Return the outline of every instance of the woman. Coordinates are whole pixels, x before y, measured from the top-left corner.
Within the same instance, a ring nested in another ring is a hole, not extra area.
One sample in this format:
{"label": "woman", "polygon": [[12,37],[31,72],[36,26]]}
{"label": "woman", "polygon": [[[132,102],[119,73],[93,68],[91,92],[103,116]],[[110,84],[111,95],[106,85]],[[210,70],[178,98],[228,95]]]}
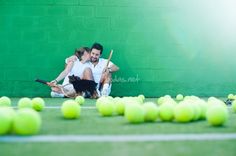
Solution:
{"label": "woman", "polygon": [[[90,49],[87,47],[81,47],[83,48],[75,49],[75,53],[74,56],[70,57],[71,58],[66,59],[66,66],[64,70],[52,81],[51,82],[51,86],[55,86],[57,83],[63,79],[64,79],[62,86],[65,86],[66,89],[69,90],[70,97],[73,97],[77,95],[75,90],[72,84],[70,84],[69,79],[70,76],[74,76],[85,80],[90,80],[94,79],[91,76],[91,70],[89,67],[88,61],[90,60]],[[52,87],[51,97],[64,97],[69,95],[64,95],[61,90],[57,87]]]}

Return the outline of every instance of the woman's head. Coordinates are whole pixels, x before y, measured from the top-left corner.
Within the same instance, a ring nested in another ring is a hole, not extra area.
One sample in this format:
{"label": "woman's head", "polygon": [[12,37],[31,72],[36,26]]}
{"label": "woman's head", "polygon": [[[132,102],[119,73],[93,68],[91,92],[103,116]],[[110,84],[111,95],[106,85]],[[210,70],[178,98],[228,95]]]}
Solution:
{"label": "woman's head", "polygon": [[80,61],[86,61],[90,60],[90,48],[86,47],[83,47],[75,49],[75,54],[78,58]]}

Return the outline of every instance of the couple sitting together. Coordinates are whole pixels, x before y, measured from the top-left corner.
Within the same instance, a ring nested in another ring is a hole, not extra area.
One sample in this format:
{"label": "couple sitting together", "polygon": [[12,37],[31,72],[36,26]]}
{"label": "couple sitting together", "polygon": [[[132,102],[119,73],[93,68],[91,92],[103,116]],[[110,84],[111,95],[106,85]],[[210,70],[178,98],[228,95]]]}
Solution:
{"label": "couple sitting together", "polygon": [[111,62],[108,63],[107,59],[100,58],[102,54],[103,50],[103,46],[98,43],[94,43],[91,48],[86,47],[82,47],[78,49],[76,49],[74,55],[70,57],[65,60],[66,65],[64,70],[52,81],[49,83],[56,85],[60,81],[64,79],[62,85],[68,92],[66,94],[57,87],[52,87],[51,97],[75,97],[79,95],[83,96],[87,98],[97,98],[101,96],[108,96],[111,91],[111,74],[119,70],[118,66]]}

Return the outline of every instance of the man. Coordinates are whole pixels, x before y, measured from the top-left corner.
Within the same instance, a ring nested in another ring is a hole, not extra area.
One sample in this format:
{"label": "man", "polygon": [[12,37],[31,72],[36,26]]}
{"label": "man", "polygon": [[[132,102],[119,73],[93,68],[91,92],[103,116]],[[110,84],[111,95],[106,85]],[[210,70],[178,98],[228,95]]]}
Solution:
{"label": "man", "polygon": [[94,43],[91,48],[90,59],[90,67],[92,71],[94,80],[99,85],[97,86],[98,90],[97,91],[100,96],[107,96],[110,94],[111,90],[111,83],[112,73],[113,73],[119,70],[119,67],[113,63],[109,61],[108,68],[106,68],[107,62],[109,60],[101,58],[100,58],[102,54],[103,50],[103,46],[102,45],[98,43]]}

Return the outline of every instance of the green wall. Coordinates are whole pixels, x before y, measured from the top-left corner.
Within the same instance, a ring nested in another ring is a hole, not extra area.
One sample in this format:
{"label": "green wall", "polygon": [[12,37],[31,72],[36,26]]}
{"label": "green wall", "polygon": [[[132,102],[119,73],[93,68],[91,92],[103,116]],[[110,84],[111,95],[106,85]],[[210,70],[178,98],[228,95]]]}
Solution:
{"label": "green wall", "polygon": [[43,79],[52,80],[64,67],[64,59],[73,53],[74,48],[82,46],[91,46],[94,41],[104,44],[105,50],[103,56],[107,57],[110,49],[115,49],[112,60],[120,67],[120,71],[113,75],[114,80],[113,85],[112,95],[119,96],[137,95],[142,93],[150,98],[167,94],[174,95],[181,93],[185,95],[212,96],[225,96],[229,93],[236,93],[236,60],[236,2],[232,0],[117,0],[6,0],[0,0],[0,87],[0,96],[49,96],[49,89],[45,86],[35,83],[34,79],[38,77]]}

